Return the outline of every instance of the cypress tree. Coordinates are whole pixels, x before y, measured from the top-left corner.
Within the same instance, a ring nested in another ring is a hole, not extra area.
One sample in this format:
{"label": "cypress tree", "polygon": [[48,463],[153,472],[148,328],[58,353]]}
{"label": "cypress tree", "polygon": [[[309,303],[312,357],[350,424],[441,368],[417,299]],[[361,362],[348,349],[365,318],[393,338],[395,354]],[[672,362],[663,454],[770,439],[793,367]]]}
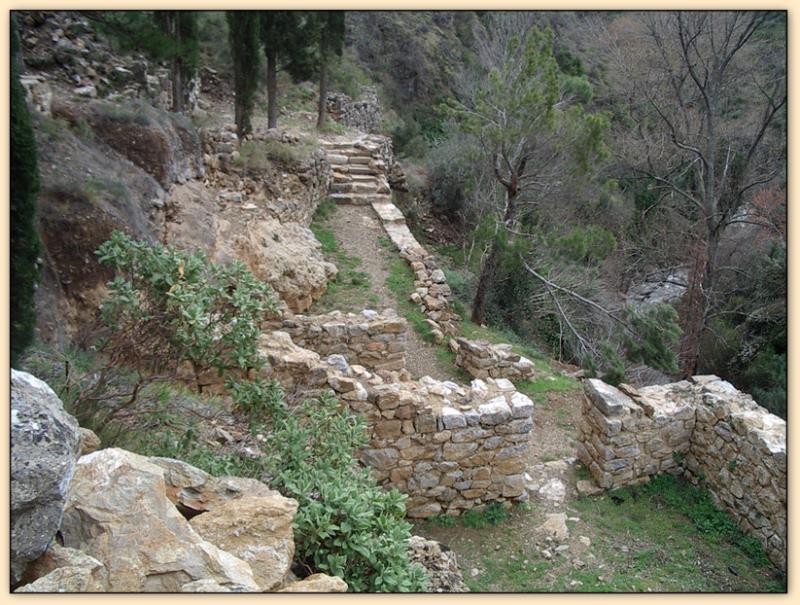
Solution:
{"label": "cypress tree", "polygon": [[259,67],[259,34],[260,26],[258,13],[253,11],[225,11],[229,27],[229,38],[233,63],[235,96],[235,120],[240,138],[252,131],[251,117],[258,83]]}
{"label": "cypress tree", "polygon": [[35,285],[39,278],[38,258],[41,246],[36,226],[36,205],[39,183],[36,143],[30,114],[25,99],[25,91],[19,80],[17,61],[19,54],[19,42],[13,18],[11,24],[11,50],[12,56],[10,130],[10,220],[10,260],[11,268],[10,285],[11,303],[10,307],[11,366],[16,366],[20,356],[33,339],[36,318],[34,300]]}
{"label": "cypress tree", "polygon": [[345,11],[322,11],[317,14],[318,29],[319,69],[319,98],[317,128],[321,128],[325,125],[327,118],[327,102],[329,67],[331,60],[336,56],[341,56],[343,47],[345,32]]}

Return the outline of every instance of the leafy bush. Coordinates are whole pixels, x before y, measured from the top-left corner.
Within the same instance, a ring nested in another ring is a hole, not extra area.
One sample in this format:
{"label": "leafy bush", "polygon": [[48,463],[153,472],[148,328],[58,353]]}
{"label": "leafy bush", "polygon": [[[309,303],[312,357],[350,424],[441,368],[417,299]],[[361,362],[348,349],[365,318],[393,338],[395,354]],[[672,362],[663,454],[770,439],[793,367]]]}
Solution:
{"label": "leafy bush", "polygon": [[111,266],[120,275],[108,284],[110,297],[102,304],[102,321],[111,330],[106,345],[116,358],[156,371],[175,367],[180,361],[189,360],[196,368],[241,369],[257,368],[263,363],[258,352],[259,324],[274,313],[276,309],[270,286],[258,280],[239,262],[222,265],[210,263],[203,252],[186,253],[173,247],[136,241],[121,232],[114,232],[110,240],[101,245],[97,252],[101,263]]}
{"label": "leafy bush", "polygon": [[411,525],[405,521],[405,496],[394,490],[384,491],[365,469],[357,468],[352,453],[367,444],[364,419],[353,416],[328,392],[318,401],[307,400],[293,413],[275,414],[273,430],[268,439],[268,464],[273,476],[272,484],[288,496],[298,500],[299,508],[294,524],[296,556],[307,569],[340,576],[347,582],[352,592],[412,592],[425,590],[425,577],[422,568],[410,563],[406,551]]}

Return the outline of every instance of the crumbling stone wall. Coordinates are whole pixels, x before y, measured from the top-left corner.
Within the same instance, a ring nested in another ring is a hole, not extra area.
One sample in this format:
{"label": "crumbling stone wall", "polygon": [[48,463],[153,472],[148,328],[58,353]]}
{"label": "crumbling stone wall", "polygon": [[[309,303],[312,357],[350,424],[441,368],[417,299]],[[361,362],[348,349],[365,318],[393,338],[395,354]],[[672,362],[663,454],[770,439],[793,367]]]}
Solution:
{"label": "crumbling stone wall", "polygon": [[450,340],[450,347],[456,354],[455,364],[475,378],[507,378],[513,380],[522,380],[533,379],[536,373],[534,363],[527,358],[513,352],[511,344],[499,344],[493,345],[485,341],[475,341],[461,337]]}
{"label": "crumbling stone wall", "polygon": [[312,316],[298,315],[280,321],[280,329],[289,334],[293,342],[302,347],[313,350],[323,356],[338,354],[343,356],[349,364],[357,364],[373,370],[400,370],[405,368],[405,356],[407,336],[407,321],[388,308],[381,314],[371,310],[365,310],[358,314],[335,311],[329,314]]}
{"label": "crumbling stone wall", "polygon": [[[425,377],[415,382],[406,371],[368,370],[362,365],[350,365],[342,355],[336,354],[323,358],[316,352],[298,346],[285,331],[272,331],[262,335],[260,349],[267,362],[260,372],[261,378],[278,380],[291,399],[310,397],[330,389],[356,413],[365,416],[371,441],[360,455],[362,462],[371,468],[379,483],[410,495],[406,508],[409,517],[422,518],[439,514],[457,515],[466,510],[492,502],[519,502],[527,500],[524,472],[533,420],[534,404],[507,379],[473,380],[469,387]],[[203,380],[217,380],[216,384],[205,384],[204,390],[224,394],[223,379],[214,372],[203,374]]]}
{"label": "crumbling stone wall", "polygon": [[379,132],[382,116],[376,88],[363,85],[359,100],[354,100],[346,94],[339,92],[330,92],[327,97],[327,109],[333,119],[349,127],[368,133]]}
{"label": "crumbling stone wall", "polygon": [[618,389],[593,378],[586,381],[578,454],[600,487],[611,489],[647,481],[651,475],[666,472],[704,483],[717,504],[732,514],[743,531],[761,541],[769,558],[779,567],[786,569],[786,422],[754,403],[750,396],[738,391],[730,384],[714,376],[694,376],[692,380],[637,389],[622,384]]}

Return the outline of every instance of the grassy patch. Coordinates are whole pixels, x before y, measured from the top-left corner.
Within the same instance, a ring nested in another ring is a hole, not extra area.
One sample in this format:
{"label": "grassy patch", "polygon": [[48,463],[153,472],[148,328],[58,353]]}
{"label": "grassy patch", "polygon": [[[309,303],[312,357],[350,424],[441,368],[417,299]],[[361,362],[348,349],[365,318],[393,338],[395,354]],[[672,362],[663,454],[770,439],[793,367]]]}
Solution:
{"label": "grassy patch", "polygon": [[389,260],[389,273],[386,279],[386,285],[394,295],[400,313],[404,316],[415,331],[427,342],[435,342],[431,327],[426,321],[426,316],[408,297],[415,291],[413,271],[402,258],[395,256]]}
{"label": "grassy patch", "polygon": [[573,378],[555,374],[541,377],[534,380],[519,381],[515,384],[518,390],[530,396],[551,392],[557,392],[577,390],[581,388],[580,382]]}

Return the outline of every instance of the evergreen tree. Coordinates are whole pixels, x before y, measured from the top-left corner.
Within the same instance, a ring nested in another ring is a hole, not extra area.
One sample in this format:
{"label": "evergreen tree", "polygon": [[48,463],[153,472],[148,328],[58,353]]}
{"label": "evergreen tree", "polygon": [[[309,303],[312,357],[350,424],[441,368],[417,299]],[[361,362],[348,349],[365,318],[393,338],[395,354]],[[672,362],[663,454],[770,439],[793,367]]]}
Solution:
{"label": "evergreen tree", "polygon": [[[266,61],[266,77],[268,104],[268,128],[277,128],[278,106],[277,72],[282,68],[286,68],[293,76],[300,77],[307,72],[308,54],[308,49],[303,43],[305,39],[305,22],[301,14],[295,11],[261,11],[260,16],[260,30]],[[284,62],[281,67],[278,62]]]}
{"label": "evergreen tree", "polygon": [[189,89],[188,83],[196,77],[199,55],[199,44],[196,11],[93,11],[85,13],[87,17],[93,21],[100,30],[113,37],[123,50],[133,50],[144,53],[154,61],[169,61],[172,86],[172,110],[176,112],[186,111]]}
{"label": "evergreen tree", "polygon": [[11,300],[10,316],[11,322],[11,365],[15,367],[21,354],[33,338],[35,323],[34,289],[39,277],[37,260],[40,250],[40,243],[36,222],[36,202],[39,185],[36,144],[31,118],[25,99],[25,91],[19,81],[17,63],[19,52],[19,41],[13,19],[11,25],[11,46],[12,58],[10,136],[11,161],[10,172],[10,186]]}
{"label": "evergreen tree", "polygon": [[235,121],[241,138],[252,131],[251,117],[258,83],[259,67],[259,38],[260,22],[259,13],[252,11],[225,11],[229,27],[229,38],[233,63],[235,96]]}
{"label": "evergreen tree", "polygon": [[318,54],[319,98],[317,128],[321,128],[325,125],[327,118],[327,102],[329,65],[333,58],[342,54],[345,32],[345,11],[321,11],[314,14],[314,22],[316,26],[314,30],[314,38],[317,42]]}

